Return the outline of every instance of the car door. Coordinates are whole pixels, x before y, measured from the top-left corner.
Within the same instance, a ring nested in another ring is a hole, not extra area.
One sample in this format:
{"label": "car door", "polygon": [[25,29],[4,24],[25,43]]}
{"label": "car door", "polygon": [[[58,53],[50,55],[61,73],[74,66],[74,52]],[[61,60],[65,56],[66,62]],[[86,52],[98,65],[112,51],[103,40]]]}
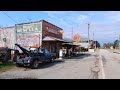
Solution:
{"label": "car door", "polygon": [[44,49],[42,49],[40,48],[38,53],[40,60],[45,61],[46,60],[45,57],[45,53]]}
{"label": "car door", "polygon": [[45,48],[46,59],[47,61],[50,60],[50,54],[48,50],[46,49]]}

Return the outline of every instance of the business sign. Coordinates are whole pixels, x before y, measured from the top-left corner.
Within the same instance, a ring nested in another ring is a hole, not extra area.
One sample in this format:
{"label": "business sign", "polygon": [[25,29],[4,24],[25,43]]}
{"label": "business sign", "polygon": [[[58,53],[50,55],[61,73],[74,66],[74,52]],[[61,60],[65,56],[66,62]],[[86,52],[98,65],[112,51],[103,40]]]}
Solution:
{"label": "business sign", "polygon": [[59,34],[63,34],[63,30],[57,30],[47,27],[46,26],[47,31],[51,33],[59,35]]}
{"label": "business sign", "polygon": [[42,28],[42,23],[40,22],[33,22],[35,23],[31,23],[17,24],[16,27],[16,43],[20,44],[21,46],[27,49],[29,49],[31,45],[32,46],[41,46],[42,44],[42,30],[41,26]]}
{"label": "business sign", "polygon": [[26,32],[37,32],[41,31],[41,22],[37,23],[33,23],[21,24],[16,25],[16,27],[17,33]]}
{"label": "business sign", "polygon": [[73,39],[74,39],[75,42],[80,42],[80,35],[79,34],[75,34]]}

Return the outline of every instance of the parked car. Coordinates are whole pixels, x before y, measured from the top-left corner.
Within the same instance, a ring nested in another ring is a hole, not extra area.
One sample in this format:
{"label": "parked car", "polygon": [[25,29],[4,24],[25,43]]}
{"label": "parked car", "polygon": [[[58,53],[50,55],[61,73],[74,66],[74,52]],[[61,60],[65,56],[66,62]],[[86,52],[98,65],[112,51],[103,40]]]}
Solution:
{"label": "parked car", "polygon": [[29,66],[34,69],[38,68],[39,64],[39,63],[48,62],[52,62],[54,59],[54,55],[47,50],[46,48],[34,47],[30,48],[30,50],[29,51],[22,47],[18,44],[14,44],[17,46],[23,51],[23,53],[19,53],[17,57],[16,64],[17,67],[24,66]]}

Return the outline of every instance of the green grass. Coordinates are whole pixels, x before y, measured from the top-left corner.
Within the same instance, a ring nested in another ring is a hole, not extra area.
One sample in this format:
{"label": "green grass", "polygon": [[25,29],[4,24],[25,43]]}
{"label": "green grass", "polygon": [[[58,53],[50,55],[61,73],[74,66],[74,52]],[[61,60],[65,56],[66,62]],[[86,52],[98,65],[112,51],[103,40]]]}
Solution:
{"label": "green grass", "polygon": [[7,70],[11,69],[15,67],[15,64],[0,64],[0,71],[3,70]]}

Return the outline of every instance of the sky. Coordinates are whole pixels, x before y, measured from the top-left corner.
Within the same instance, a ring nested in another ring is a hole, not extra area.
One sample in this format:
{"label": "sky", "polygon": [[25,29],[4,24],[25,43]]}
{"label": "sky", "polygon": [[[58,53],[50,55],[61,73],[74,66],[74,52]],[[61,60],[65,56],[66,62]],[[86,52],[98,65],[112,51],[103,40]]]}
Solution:
{"label": "sky", "polygon": [[[0,11],[0,26],[4,27],[9,26],[13,26],[18,23],[28,22],[30,21],[34,21],[45,20],[63,29],[64,30],[64,34],[63,37],[71,38],[72,30],[74,35],[76,34],[80,34],[81,37],[86,38],[88,37],[88,24],[86,23],[90,23],[90,27],[89,31],[90,35],[90,39],[93,39],[93,32],[94,34],[94,40],[97,40],[102,46],[104,43],[113,42],[119,38],[120,30],[120,11],[4,11]],[[6,16],[9,15],[10,17]],[[12,20],[13,19],[15,20]]]}

